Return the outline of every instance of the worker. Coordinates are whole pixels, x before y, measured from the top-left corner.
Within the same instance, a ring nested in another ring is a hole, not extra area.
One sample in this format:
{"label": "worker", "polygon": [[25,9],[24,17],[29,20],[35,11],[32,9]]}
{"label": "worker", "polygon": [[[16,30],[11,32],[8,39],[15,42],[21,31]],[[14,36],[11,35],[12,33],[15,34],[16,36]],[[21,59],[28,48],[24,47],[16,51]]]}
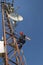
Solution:
{"label": "worker", "polygon": [[20,31],[20,36],[18,40],[18,45],[19,49],[21,49],[23,45],[24,45],[26,41],[25,37],[27,36],[23,34],[25,33],[21,32]]}
{"label": "worker", "polygon": [[25,44],[26,40],[32,40],[30,38],[26,36],[23,32],[20,32],[20,36],[17,43],[18,43],[18,46],[20,50],[24,44]]}

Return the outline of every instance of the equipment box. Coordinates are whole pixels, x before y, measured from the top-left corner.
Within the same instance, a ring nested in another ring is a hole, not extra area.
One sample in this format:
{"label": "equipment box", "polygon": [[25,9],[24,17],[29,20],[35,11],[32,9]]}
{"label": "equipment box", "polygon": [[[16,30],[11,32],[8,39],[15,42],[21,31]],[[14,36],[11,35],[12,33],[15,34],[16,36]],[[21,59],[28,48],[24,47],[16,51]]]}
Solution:
{"label": "equipment box", "polygon": [[0,54],[5,52],[4,45],[4,41],[0,41]]}

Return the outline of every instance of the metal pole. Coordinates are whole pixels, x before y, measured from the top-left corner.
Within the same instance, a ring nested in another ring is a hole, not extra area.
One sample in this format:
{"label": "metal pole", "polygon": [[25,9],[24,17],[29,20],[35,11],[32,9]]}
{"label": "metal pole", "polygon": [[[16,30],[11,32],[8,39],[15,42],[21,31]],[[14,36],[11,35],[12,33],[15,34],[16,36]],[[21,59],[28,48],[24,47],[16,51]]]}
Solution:
{"label": "metal pole", "polygon": [[3,4],[2,6],[2,19],[3,31],[4,41],[5,53],[5,65],[8,65],[8,59],[7,54],[6,43],[6,39],[5,28],[5,22],[4,17],[4,13]]}

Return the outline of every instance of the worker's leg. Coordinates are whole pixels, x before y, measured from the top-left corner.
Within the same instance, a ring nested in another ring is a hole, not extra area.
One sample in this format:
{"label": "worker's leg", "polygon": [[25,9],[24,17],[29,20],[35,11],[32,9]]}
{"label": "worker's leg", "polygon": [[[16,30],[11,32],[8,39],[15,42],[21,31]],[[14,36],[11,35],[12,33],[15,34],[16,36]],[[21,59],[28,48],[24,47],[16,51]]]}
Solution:
{"label": "worker's leg", "polygon": [[19,47],[20,50],[22,47],[22,43],[20,43],[18,47]]}

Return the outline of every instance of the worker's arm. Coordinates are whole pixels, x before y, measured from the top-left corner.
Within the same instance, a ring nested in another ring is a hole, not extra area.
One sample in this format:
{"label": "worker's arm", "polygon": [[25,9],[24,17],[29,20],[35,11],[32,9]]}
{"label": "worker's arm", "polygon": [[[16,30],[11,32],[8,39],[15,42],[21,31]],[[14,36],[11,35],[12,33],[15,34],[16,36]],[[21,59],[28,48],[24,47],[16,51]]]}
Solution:
{"label": "worker's arm", "polygon": [[28,40],[32,40],[30,38],[26,36],[25,39]]}

